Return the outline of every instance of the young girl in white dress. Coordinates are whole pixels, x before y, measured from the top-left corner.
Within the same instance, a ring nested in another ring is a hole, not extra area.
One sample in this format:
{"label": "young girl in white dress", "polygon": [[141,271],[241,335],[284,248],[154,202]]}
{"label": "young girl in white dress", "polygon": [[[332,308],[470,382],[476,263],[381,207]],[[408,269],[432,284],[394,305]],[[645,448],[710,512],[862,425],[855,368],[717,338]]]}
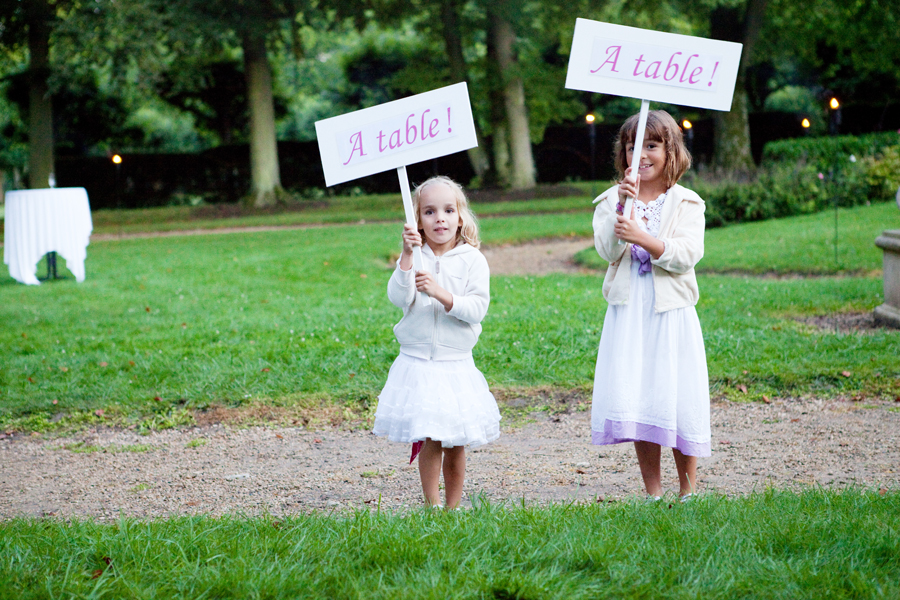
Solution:
{"label": "young girl in white dress", "polygon": [[[679,495],[684,501],[697,490],[697,456],[710,456],[710,422],[708,374],[703,338],[695,307],[700,295],[694,269],[704,252],[705,204],[696,193],[676,183],[692,163],[679,126],[666,111],[650,111],[637,175],[630,170],[639,115],[631,116],[620,128],[614,156],[620,181],[598,197],[593,222],[595,246],[600,256],[610,263],[603,284],[603,294],[609,304],[603,326],[595,375],[592,410],[592,443],[599,445],[633,442],[647,494],[657,500],[663,493],[660,470],[661,446],[672,447],[680,486]],[[628,196],[636,198],[631,216],[622,214]]]}
{"label": "young girl in white dress", "polygon": [[[403,310],[403,317],[393,330],[401,348],[378,400],[373,431],[396,442],[413,443],[411,462],[417,457],[426,506],[440,505],[439,480],[443,469],[446,509],[456,508],[461,500],[466,463],[465,446],[476,447],[498,439],[500,416],[497,405],[484,377],[474,364],[472,350],[482,330],[481,324],[490,303],[488,262],[479,250],[478,226],[462,188],[447,177],[434,177],[419,185],[413,193],[413,207],[417,217],[417,228],[406,225],[402,234],[403,250],[388,284],[388,296],[391,302]],[[412,273],[414,246],[422,246],[423,270]],[[423,302],[424,296],[431,297],[427,305]]]}

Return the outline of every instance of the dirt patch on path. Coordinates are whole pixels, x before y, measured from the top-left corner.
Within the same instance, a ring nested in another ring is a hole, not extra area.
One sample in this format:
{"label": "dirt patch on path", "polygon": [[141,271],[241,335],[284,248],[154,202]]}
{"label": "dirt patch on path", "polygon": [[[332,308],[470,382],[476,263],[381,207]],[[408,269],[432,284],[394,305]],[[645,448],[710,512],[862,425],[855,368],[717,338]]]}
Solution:
{"label": "dirt patch on path", "polygon": [[[391,443],[362,430],[255,427],[235,430],[222,424],[142,436],[130,431],[100,430],[73,437],[50,440],[27,436],[0,440],[0,518],[40,516],[116,518],[120,515],[140,517],[234,513],[279,515],[323,509],[372,508],[380,502],[383,510],[420,506],[420,487],[416,465],[408,466],[409,446]],[[712,404],[713,455],[699,461],[702,491],[732,495],[761,491],[770,486],[782,488],[869,486],[897,489],[900,484],[900,412],[896,403],[877,400],[867,404],[839,400],[785,399],[768,404],[719,402]],[[574,394],[561,405],[531,413],[530,422],[516,429],[505,428],[498,441],[469,453],[464,503],[469,504],[478,493],[493,501],[533,502],[614,500],[643,493],[632,444],[598,447],[590,445],[589,397]],[[670,491],[678,489],[671,454],[664,454],[664,485]]]}
{"label": "dirt patch on path", "polygon": [[544,240],[517,245],[505,245],[483,248],[482,251],[489,263],[492,275],[542,275],[552,273],[575,273],[598,274],[602,276],[603,272],[578,266],[573,259],[575,254],[593,245],[591,238],[573,238]]}

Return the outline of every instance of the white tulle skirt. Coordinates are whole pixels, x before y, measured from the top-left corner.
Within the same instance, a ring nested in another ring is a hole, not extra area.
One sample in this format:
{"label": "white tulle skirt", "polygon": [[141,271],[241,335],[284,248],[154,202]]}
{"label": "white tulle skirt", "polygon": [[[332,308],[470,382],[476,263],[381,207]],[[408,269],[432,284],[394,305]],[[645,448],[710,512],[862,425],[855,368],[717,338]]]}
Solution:
{"label": "white tulle skirt", "polygon": [[425,360],[407,355],[401,352],[391,367],[386,384],[379,396],[373,431],[377,435],[387,436],[391,441],[406,443],[421,441],[427,438],[441,442],[443,447],[465,446],[476,447],[497,439],[500,434],[499,425],[501,418],[496,402],[483,375],[476,367],[472,358],[444,361]]}

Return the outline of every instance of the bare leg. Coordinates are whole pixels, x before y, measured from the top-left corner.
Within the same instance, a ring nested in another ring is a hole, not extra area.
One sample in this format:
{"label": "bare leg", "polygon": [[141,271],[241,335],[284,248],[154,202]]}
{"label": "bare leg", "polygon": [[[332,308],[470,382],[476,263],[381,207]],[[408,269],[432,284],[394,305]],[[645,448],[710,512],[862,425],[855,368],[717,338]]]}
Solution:
{"label": "bare leg", "polygon": [[425,507],[440,506],[439,482],[443,455],[441,443],[426,437],[425,443],[418,457],[420,477],[425,498]]}
{"label": "bare leg", "polygon": [[454,509],[460,504],[464,481],[466,463],[465,446],[456,446],[451,448],[447,448],[443,450],[444,454],[443,471],[445,487],[445,509]]}
{"label": "bare leg", "polygon": [[697,457],[683,454],[677,449],[673,448],[673,454],[678,474],[680,486],[679,496],[683,496],[697,492]]}
{"label": "bare leg", "polygon": [[661,477],[661,449],[660,445],[649,442],[637,441],[634,444],[642,476],[647,494],[651,496],[662,496]]}

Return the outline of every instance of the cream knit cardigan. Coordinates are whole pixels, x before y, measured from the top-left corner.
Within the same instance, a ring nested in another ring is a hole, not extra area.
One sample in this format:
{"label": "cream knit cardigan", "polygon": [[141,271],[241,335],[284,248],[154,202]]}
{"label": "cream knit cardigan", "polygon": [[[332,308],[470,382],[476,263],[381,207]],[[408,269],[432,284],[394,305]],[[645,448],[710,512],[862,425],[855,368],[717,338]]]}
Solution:
{"label": "cream knit cardigan", "polygon": [[[660,313],[674,309],[696,305],[699,299],[699,291],[694,268],[704,254],[705,202],[693,191],[676,184],[671,188],[662,210],[660,232],[658,238],[665,243],[665,252],[657,259],[651,259],[655,299],[655,312]],[[610,264],[603,282],[603,295],[610,305],[623,305],[628,303],[630,289],[631,261],[630,244],[619,244],[614,232],[618,199],[617,185],[604,192],[594,201],[597,205],[593,218],[594,244],[599,255]]]}

